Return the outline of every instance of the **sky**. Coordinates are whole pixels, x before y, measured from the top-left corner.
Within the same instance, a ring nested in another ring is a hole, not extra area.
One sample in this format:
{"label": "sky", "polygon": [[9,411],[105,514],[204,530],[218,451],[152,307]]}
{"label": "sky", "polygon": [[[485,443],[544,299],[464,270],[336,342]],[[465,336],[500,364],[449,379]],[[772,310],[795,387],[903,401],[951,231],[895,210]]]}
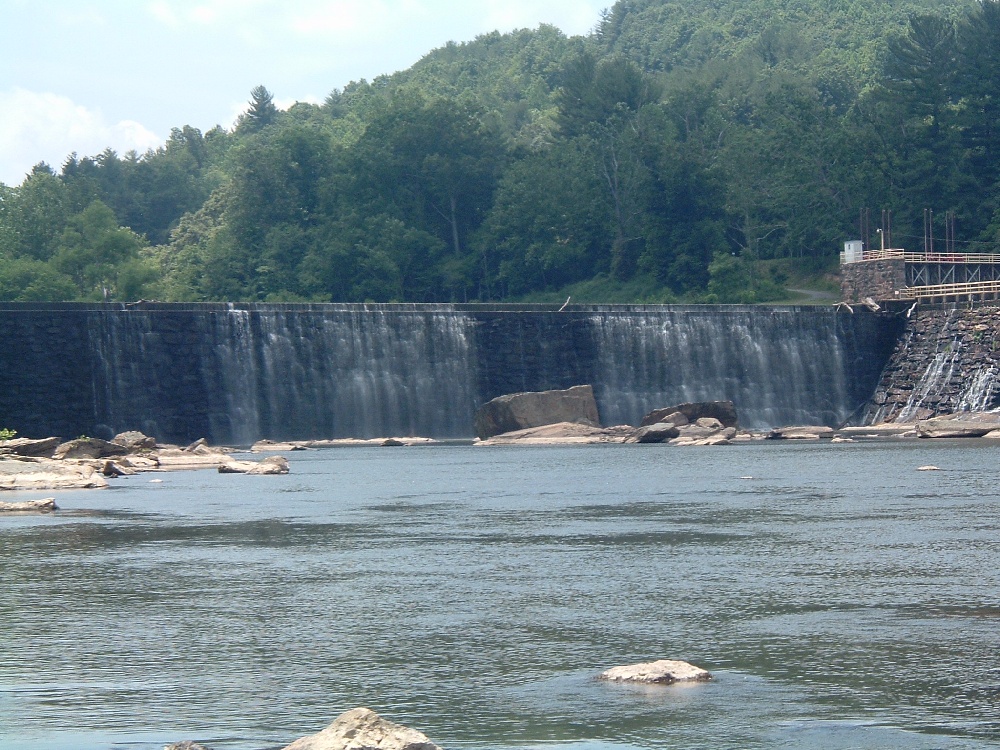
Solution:
{"label": "sky", "polygon": [[94,156],[109,147],[121,154],[135,148],[140,154],[163,143],[173,127],[190,125],[206,131],[217,125],[229,128],[246,108],[251,89],[263,83],[273,94],[275,103],[284,109],[297,101],[322,102],[330,92],[352,82],[408,68],[426,53],[451,41],[464,42],[484,33],[553,24],[569,35],[587,34],[598,24],[601,10],[614,0],[0,0],[0,182],[16,187],[35,164],[44,160],[58,171],[68,155]]}

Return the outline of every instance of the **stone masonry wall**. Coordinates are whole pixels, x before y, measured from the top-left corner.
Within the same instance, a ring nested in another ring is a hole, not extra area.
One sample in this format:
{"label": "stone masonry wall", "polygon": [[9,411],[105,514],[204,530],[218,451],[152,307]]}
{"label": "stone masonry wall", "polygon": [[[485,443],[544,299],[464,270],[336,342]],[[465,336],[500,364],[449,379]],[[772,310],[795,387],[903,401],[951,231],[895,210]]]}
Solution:
{"label": "stone masonry wall", "polygon": [[996,408],[1000,403],[998,380],[1000,373],[1000,306],[970,308],[920,309],[915,310],[886,368],[869,409],[866,422],[910,422],[935,416],[965,411],[980,411]]}
{"label": "stone masonry wall", "polygon": [[841,294],[844,301],[850,303],[858,303],[870,298],[876,301],[895,299],[895,290],[902,289],[905,285],[905,263],[903,259],[892,259],[890,260],[876,260],[845,264],[840,267],[841,275]]}

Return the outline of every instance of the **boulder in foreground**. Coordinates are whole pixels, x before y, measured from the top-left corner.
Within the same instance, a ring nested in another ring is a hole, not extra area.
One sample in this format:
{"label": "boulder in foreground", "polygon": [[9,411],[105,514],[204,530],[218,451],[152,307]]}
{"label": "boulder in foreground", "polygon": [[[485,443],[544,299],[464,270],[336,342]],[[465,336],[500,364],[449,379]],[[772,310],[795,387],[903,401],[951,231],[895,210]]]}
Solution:
{"label": "boulder in foreground", "polygon": [[282,750],[442,750],[439,746],[430,741],[425,735],[417,731],[383,719],[370,709],[361,707],[344,713],[325,729],[316,734],[301,738],[287,746]]}
{"label": "boulder in foreground", "polygon": [[686,662],[677,660],[660,660],[651,662],[641,663],[611,668],[600,674],[598,679],[616,682],[622,682],[644,684],[671,684],[679,682],[701,682],[711,680],[712,676],[708,671]]}
{"label": "boulder in foreground", "polygon": [[518,393],[501,396],[491,400],[478,409],[475,415],[475,429],[478,437],[482,440],[501,434],[546,425],[567,422],[599,427],[600,420],[592,386],[582,385],[563,390]]}

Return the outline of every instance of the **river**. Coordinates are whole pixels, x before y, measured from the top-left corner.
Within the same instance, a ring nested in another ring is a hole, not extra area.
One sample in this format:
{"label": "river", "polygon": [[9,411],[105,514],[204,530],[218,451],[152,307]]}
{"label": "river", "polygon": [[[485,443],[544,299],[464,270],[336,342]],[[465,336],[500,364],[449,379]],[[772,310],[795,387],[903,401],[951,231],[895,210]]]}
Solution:
{"label": "river", "polygon": [[[0,518],[0,748],[7,750],[151,750],[180,739],[195,739],[215,750],[265,750],[319,730],[344,711],[362,705],[423,732],[445,748],[487,749],[636,750],[643,748],[983,748],[1000,746],[1000,472],[995,445],[978,440],[835,444],[772,443],[701,449],[654,446],[357,448],[292,453],[290,476],[255,477],[189,472],[123,478],[111,490],[59,493],[59,514]],[[607,667],[659,658],[681,658],[712,670],[715,681],[697,686],[638,688],[597,682],[593,677]],[[916,471],[929,463],[943,471]]]}

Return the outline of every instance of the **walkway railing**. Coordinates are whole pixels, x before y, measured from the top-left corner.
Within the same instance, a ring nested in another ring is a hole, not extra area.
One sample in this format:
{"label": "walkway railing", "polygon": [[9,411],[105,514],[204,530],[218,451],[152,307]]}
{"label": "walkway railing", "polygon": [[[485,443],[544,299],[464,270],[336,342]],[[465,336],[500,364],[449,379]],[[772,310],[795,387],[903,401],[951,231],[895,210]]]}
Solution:
{"label": "walkway railing", "polygon": [[926,302],[971,300],[977,298],[1000,298],[1000,280],[982,282],[906,287],[896,292],[897,298],[903,300],[914,300]]}
{"label": "walkway railing", "polygon": [[[1000,264],[1000,254],[970,253],[940,253],[936,252],[914,253],[903,250],[888,249],[884,250],[867,250],[863,252],[860,258],[856,258],[851,262],[860,262],[880,260],[897,260],[901,259],[909,263],[954,263],[977,264]],[[841,264],[847,264],[847,253],[841,253]]]}

